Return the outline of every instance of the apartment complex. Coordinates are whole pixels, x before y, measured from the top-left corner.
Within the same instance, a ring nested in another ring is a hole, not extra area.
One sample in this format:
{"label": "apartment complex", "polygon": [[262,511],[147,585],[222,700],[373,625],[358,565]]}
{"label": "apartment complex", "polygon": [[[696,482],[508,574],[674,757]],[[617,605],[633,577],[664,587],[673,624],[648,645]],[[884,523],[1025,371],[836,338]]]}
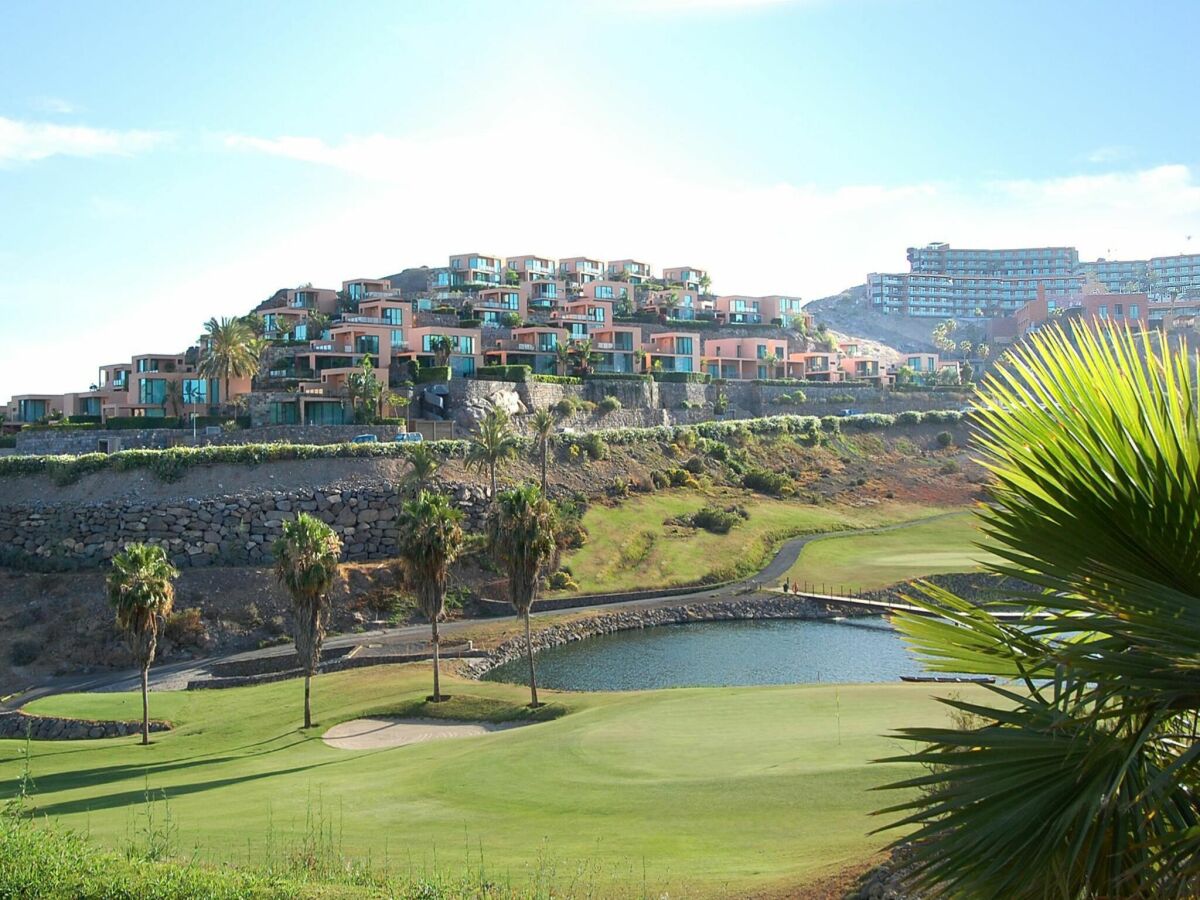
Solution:
{"label": "apartment complex", "polygon": [[1085,285],[1095,285],[1112,294],[1145,293],[1150,301],[1163,302],[1200,293],[1200,253],[1157,257],[1146,260],[1105,260],[1081,262],[1074,247],[999,249],[959,249],[940,242],[908,249],[909,273],[872,273],[867,276],[868,297],[873,309],[886,314],[925,317],[1009,316],[1040,297],[1063,298],[1084,294]]}
{"label": "apartment complex", "polygon": [[1097,291],[1086,291],[1076,295],[1054,298],[1041,296],[1022,307],[1015,315],[1017,335],[1025,335],[1042,327],[1049,322],[1059,320],[1097,322],[1109,322],[1126,325],[1137,330],[1148,328],[1150,319],[1150,304],[1146,293],[1112,293]]}
{"label": "apartment complex", "polygon": [[1200,254],[1181,254],[1179,255],[1154,257],[1146,260],[1107,260],[1102,258],[1095,261],[1081,263],[1081,270],[1103,286],[1111,293],[1146,293],[1152,302],[1167,302],[1181,298],[1190,298],[1200,293]]}
{"label": "apartment complex", "polygon": [[956,249],[944,243],[932,243],[924,247],[908,249],[909,273],[870,273],[867,279],[868,297],[873,308],[885,314],[925,317],[1009,316],[1042,293],[1049,296],[1064,296],[1081,291],[1085,279],[1079,272],[1078,252],[1073,248],[1057,247],[992,250]]}
{"label": "apartment complex", "polygon": [[[430,269],[424,290],[400,291],[388,279],[360,278],[343,281],[339,289],[304,286],[279,291],[254,309],[252,322],[263,340],[260,372],[252,378],[217,379],[199,374],[206,347],[196,346],[179,353],[148,353],[99,367],[96,383],[76,394],[15,396],[4,410],[9,427],[65,416],[101,421],[112,417],[183,418],[227,413],[234,406],[258,424],[342,424],[353,417],[348,401],[355,376],[369,369],[380,383],[398,389],[430,366],[449,371],[451,378],[474,377],[483,365],[527,365],[538,374],[564,374],[582,353],[589,370],[597,374],[678,373],[741,380],[785,378],[825,381],[851,380],[881,383],[890,378],[877,361],[858,354],[856,346],[814,351],[805,337],[813,325],[798,296],[710,295],[708,272],[695,266],[668,267],[659,276],[649,263],[633,259],[605,260],[582,256],[559,260],[535,254],[511,256],[472,252],[451,255],[444,267]],[[771,325],[791,328],[792,332],[771,332]]]}

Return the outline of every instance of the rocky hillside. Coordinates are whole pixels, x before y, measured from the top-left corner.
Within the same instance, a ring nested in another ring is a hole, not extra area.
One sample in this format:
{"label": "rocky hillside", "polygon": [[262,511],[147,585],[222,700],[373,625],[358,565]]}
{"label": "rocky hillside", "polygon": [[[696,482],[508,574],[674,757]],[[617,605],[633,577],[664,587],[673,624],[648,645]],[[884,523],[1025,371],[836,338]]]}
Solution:
{"label": "rocky hillside", "polygon": [[941,320],[886,316],[873,311],[868,304],[865,285],[856,285],[836,295],[810,301],[805,307],[818,324],[823,323],[830,329],[842,335],[879,343],[898,353],[923,351],[932,352],[936,350],[931,337],[932,328]]}

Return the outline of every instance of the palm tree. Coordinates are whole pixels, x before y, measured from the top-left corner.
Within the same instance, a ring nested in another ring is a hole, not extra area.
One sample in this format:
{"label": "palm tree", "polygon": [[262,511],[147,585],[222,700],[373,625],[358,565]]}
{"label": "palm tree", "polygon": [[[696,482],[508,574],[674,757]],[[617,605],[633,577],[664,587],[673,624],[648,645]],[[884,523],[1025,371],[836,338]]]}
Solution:
{"label": "palm tree", "polygon": [[906,813],[899,825],[915,826],[916,881],[948,896],[1109,898],[1190,897],[1200,895],[1200,816],[1195,761],[1200,752],[1200,675],[1200,411],[1186,353],[1122,329],[1079,327],[1068,333],[1055,326],[1042,330],[997,365],[976,398],[977,445],[993,477],[993,505],[980,511],[989,546],[1000,560],[989,569],[1033,585],[1035,589],[1004,601],[1027,616],[1015,623],[927,584],[915,603],[941,618],[899,615],[896,622],[929,670],[996,676],[989,699],[944,701],[982,723],[969,729],[911,728],[902,733],[924,745],[902,759],[929,765],[930,773],[892,787],[924,788],[914,799],[890,809]]}
{"label": "palm tree", "polygon": [[467,452],[466,463],[481,472],[487,470],[490,474],[491,491],[489,496],[495,497],[497,489],[497,470],[500,464],[516,457],[520,443],[513,432],[508,413],[494,406],[483,418]]}
{"label": "palm tree", "polygon": [[590,374],[599,356],[593,352],[592,340],[585,338],[571,342],[570,349],[571,357],[574,361],[575,368],[578,375],[583,376]]}
{"label": "palm tree", "polygon": [[552,439],[556,422],[556,418],[550,410],[542,408],[536,411],[529,420],[534,435],[540,447],[541,467],[541,491],[548,496],[548,460],[550,444]]}
{"label": "palm tree", "polygon": [[526,485],[505,491],[497,498],[488,515],[489,544],[494,558],[507,574],[510,601],[524,622],[531,694],[531,707],[539,707],[530,630],[529,616],[543,571],[554,556],[556,549],[555,529],[556,517],[554,506],[536,485]]}
{"label": "palm tree", "polygon": [[108,599],[115,609],[117,625],[124,633],[140,669],[143,713],[142,722],[142,745],[149,745],[148,672],[155,655],[160,621],[172,611],[174,597],[174,581],[180,573],[170,563],[162,546],[135,543],[128,545],[112,558],[112,569],[106,580]]}
{"label": "palm tree", "polygon": [[272,545],[277,578],[290,593],[293,603],[293,633],[298,659],[305,673],[304,700],[304,729],[312,727],[310,682],[319,665],[322,645],[329,617],[329,591],[336,577],[342,548],[340,539],[330,526],[309,514],[301,512],[292,520],[283,522],[282,535]]}
{"label": "palm tree", "polygon": [[440,466],[440,462],[436,454],[423,442],[412,447],[408,454],[408,460],[411,467],[405,478],[405,485],[415,496],[423,492],[425,487],[430,484]]}
{"label": "palm tree", "polygon": [[172,379],[167,381],[165,388],[165,405],[169,407],[173,416],[177,417],[180,415],[183,404],[183,397],[182,382],[178,380]]}
{"label": "palm tree", "polygon": [[432,338],[430,342],[430,348],[433,353],[435,366],[442,367],[448,365],[450,357],[454,349],[454,342],[452,338],[446,335],[440,335]]}
{"label": "palm tree", "polygon": [[572,361],[572,353],[570,344],[560,342],[555,344],[554,351],[556,369],[556,373],[560,376],[565,376]]}
{"label": "palm tree", "polygon": [[204,324],[205,333],[202,339],[204,350],[199,367],[199,373],[206,377],[224,379],[225,383],[224,397],[228,401],[229,387],[232,377],[252,377],[258,373],[260,366],[260,357],[254,333],[243,318],[224,318],[218,319],[214,317]]}
{"label": "palm tree", "polygon": [[711,285],[711,278],[706,271],[701,277],[698,282],[701,293],[706,295],[710,293]]}
{"label": "palm tree", "polygon": [[433,651],[433,689],[432,702],[441,702],[438,619],[443,615],[449,567],[463,549],[464,535],[461,527],[462,513],[450,505],[445,495],[421,491],[416,499],[403,504],[399,520],[399,551],[407,586],[415,594],[418,607],[430,622]]}

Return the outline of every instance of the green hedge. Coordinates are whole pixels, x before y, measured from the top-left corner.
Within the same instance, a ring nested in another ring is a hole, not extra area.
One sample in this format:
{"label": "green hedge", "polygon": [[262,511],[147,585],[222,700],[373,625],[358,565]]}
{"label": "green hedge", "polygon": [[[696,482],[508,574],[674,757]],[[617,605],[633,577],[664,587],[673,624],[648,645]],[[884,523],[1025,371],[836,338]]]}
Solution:
{"label": "green hedge", "polygon": [[8,449],[16,447],[16,435],[0,435],[0,448]]}
{"label": "green hedge", "polygon": [[710,374],[701,372],[673,372],[661,372],[653,373],[652,377],[654,381],[664,383],[674,383],[707,384],[711,383],[712,379]]}
{"label": "green hedge", "polygon": [[614,373],[594,373],[584,376],[583,380],[590,381],[624,381],[649,382],[652,380],[650,375],[633,373]]}
{"label": "green hedge", "polygon": [[[62,485],[75,482],[83,475],[106,470],[120,471],[149,470],[164,481],[178,480],[190,466],[224,464],[256,465],[273,461],[343,458],[404,458],[418,445],[395,442],[379,442],[363,444],[348,443],[315,445],[281,443],[179,447],[164,450],[148,449],[132,449],[111,454],[93,453],[76,456],[65,455],[0,457],[0,477],[20,477],[47,473],[55,483]],[[462,440],[444,440],[423,443],[443,458],[464,458],[469,444]]]}
{"label": "green hedge", "polygon": [[21,431],[36,431],[67,430],[75,431],[82,430],[94,430],[99,427],[96,423],[90,422],[73,423],[65,420],[59,420],[54,422],[42,423],[30,423],[23,426]]}
{"label": "green hedge", "polygon": [[97,415],[72,415],[66,417],[65,421],[70,424],[99,424],[101,421],[101,416]]}
{"label": "green hedge", "polygon": [[582,378],[575,376],[562,376],[546,374],[534,374],[530,376],[529,380],[534,382],[565,385],[580,385],[584,382]]}
{"label": "green hedge", "polygon": [[110,430],[174,429],[181,427],[181,421],[179,417],[169,416],[157,417],[141,416],[143,417],[130,416],[128,417],[109,417],[104,423],[105,429]]}
{"label": "green hedge", "polygon": [[451,380],[451,370],[449,366],[432,366],[421,368],[418,372],[416,378],[416,383],[420,384],[441,382],[446,383]]}
{"label": "green hedge", "polygon": [[751,382],[756,385],[767,386],[807,386],[813,383],[806,380],[790,378],[773,378],[771,379],[755,379]]}
{"label": "green hedge", "polygon": [[527,365],[486,365],[477,369],[474,377],[480,380],[503,381],[508,382],[523,383],[528,381],[533,369]]}

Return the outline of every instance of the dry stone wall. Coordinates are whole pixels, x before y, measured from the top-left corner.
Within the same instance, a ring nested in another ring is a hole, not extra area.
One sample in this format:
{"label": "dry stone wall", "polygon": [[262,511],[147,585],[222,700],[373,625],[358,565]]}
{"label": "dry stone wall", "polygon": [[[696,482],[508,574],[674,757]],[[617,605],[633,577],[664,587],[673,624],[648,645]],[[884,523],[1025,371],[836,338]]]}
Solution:
{"label": "dry stone wall", "polygon": [[[330,524],[342,539],[346,559],[356,561],[393,558],[398,552],[396,518],[404,498],[397,487],[375,486],[330,490],[306,488],[178,500],[87,504],[46,504],[34,507],[0,506],[0,543],[16,553],[88,567],[102,565],[129,542],[145,542],[163,546],[174,564],[181,567],[269,563],[273,541],[281,535],[283,523],[304,510]],[[472,530],[482,529],[486,506],[484,489],[469,484],[447,485],[454,504],[465,512],[465,525]]]}

